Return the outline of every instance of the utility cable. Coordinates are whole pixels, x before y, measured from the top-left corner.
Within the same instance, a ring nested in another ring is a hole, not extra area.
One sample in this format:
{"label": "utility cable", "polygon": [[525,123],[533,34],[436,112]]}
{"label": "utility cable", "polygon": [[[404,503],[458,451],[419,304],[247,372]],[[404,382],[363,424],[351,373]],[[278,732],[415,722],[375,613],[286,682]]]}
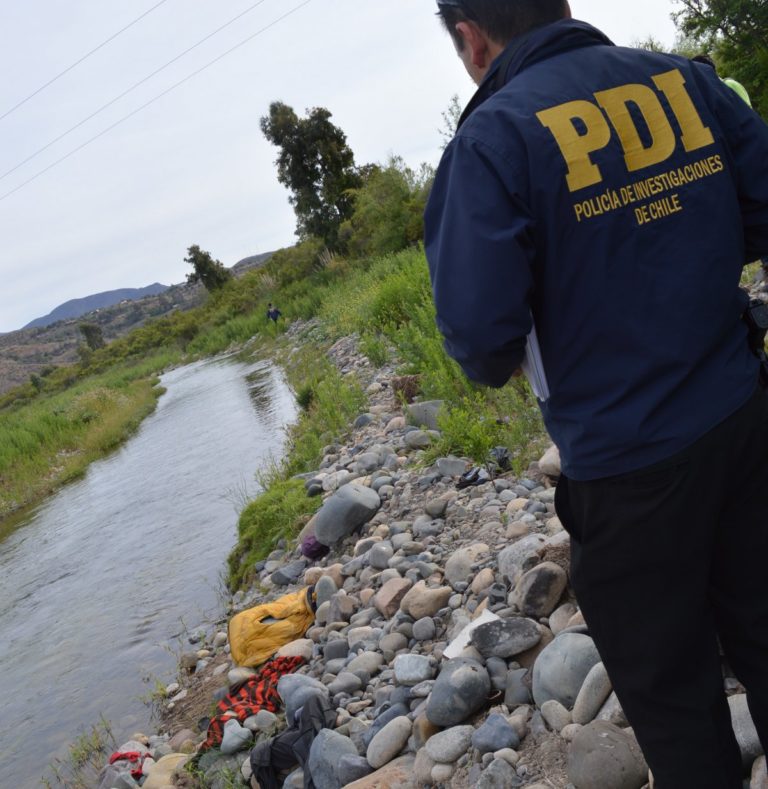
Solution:
{"label": "utility cable", "polygon": [[219,33],[265,2],[267,0],[259,0],[221,26],[207,35],[137,82],[67,130],[0,175],[1,181],[30,161],[73,132],[164,70]]}
{"label": "utility cable", "polygon": [[22,100],[5,112],[0,118],[2,120],[22,106],[37,95],[83,62],[144,18],[169,0],[161,0],[131,22],[98,45]]}
{"label": "utility cable", "polygon": [[121,124],[204,71],[235,51],[309,4],[313,0],[305,0],[303,2],[235,45],[205,65],[190,74],[153,98],[112,124],[48,166],[14,188],[0,196],[0,202],[12,195],[98,139],[105,135]]}

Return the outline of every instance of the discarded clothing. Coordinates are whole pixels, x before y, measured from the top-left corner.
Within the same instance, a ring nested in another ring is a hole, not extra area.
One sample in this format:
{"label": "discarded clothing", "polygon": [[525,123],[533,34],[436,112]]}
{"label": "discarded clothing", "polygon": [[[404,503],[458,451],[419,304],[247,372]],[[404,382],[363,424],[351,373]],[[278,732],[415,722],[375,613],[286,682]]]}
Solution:
{"label": "discarded clothing", "polygon": [[283,675],[293,673],[306,661],[301,657],[283,657],[270,661],[255,675],[249,678],[236,689],[219,702],[216,707],[217,713],[209,722],[207,736],[203,749],[220,746],[222,740],[225,722],[234,719],[243,724],[246,719],[264,709],[275,713],[283,704],[277,690],[278,681]]}
{"label": "discarded clothing", "polygon": [[303,636],[314,621],[314,587],[307,587],[297,592],[286,595],[274,601],[251,608],[236,614],[229,622],[229,640],[232,656],[238,666],[258,666],[273,656],[278,649],[288,643]]}
{"label": "discarded clothing", "polygon": [[281,773],[291,770],[298,765],[304,769],[304,789],[315,789],[311,776],[305,766],[308,759],[312,743],[322,728],[332,728],[336,718],[336,713],[331,707],[329,699],[325,695],[317,694],[308,698],[301,710],[297,723],[270,740],[258,744],[251,752],[250,759],[253,775],[261,789],[281,789],[284,779]]}
{"label": "discarded clothing", "polygon": [[134,767],[130,768],[130,773],[133,778],[137,780],[141,779],[144,775],[143,770],[143,763],[148,758],[153,759],[148,751],[143,753],[136,751],[128,751],[126,752],[116,752],[111,755],[108,764],[112,765],[119,761],[122,761],[137,765]]}

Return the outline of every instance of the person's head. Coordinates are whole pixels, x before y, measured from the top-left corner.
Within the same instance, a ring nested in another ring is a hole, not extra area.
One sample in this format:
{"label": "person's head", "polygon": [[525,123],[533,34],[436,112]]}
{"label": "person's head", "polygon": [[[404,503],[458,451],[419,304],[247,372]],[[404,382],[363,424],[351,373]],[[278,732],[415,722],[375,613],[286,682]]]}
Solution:
{"label": "person's head", "polygon": [[717,72],[715,61],[707,54],[700,54],[690,59],[694,62],[702,63],[709,66]]}
{"label": "person's head", "polygon": [[474,82],[480,82],[493,60],[513,38],[542,26],[571,16],[568,0],[437,0],[438,13],[452,38],[458,53]]}

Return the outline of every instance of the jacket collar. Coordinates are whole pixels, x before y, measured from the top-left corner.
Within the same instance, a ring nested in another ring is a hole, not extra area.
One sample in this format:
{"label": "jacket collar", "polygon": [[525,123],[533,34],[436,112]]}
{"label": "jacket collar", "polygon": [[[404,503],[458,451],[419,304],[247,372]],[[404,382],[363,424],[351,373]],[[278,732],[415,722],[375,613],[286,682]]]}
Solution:
{"label": "jacket collar", "polygon": [[474,110],[524,69],[550,57],[572,50],[597,45],[613,46],[613,42],[600,31],[587,23],[571,19],[565,19],[560,21],[537,28],[513,39],[509,43],[493,62],[478,89],[463,112],[458,124],[460,128]]}

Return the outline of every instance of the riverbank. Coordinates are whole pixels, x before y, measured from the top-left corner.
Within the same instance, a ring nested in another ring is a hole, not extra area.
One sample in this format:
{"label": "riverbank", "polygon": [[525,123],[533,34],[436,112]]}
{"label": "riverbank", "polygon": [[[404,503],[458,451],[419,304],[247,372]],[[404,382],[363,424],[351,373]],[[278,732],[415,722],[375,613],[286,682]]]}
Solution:
{"label": "riverbank", "polygon": [[[532,789],[642,789],[649,775],[589,635],[568,581],[568,538],[554,512],[554,486],[558,471],[555,453],[529,465],[522,476],[502,469],[463,488],[458,482],[473,463],[469,459],[433,455],[440,438],[437,402],[404,406],[393,391],[399,384],[391,366],[373,367],[351,336],[334,344],[327,353],[337,368],[356,375],[368,400],[346,431],[327,444],[318,467],[301,482],[335,513],[329,525],[321,509],[312,524],[327,537],[329,526],[337,539],[327,557],[312,563],[298,551],[295,533],[253,566],[253,582],[233,596],[228,615],[314,584],[319,608],[305,638],[285,646],[278,655],[301,655],[307,662],[282,690],[288,709],[296,707],[295,693],[318,692],[336,711],[335,729],[321,732],[311,750],[309,768],[320,789],[441,786],[455,789],[523,786]],[[248,750],[284,727],[283,715],[261,714],[245,722],[242,747],[226,755],[215,749],[194,756],[206,734],[197,725],[228,688],[254,672],[232,665],[224,618],[181,657],[180,681],[167,688],[168,697],[161,702],[161,731],[144,741],[158,761],[157,781],[145,786],[246,787],[250,774]],[[766,764],[749,723],[741,687],[732,676],[726,680],[746,762],[754,765],[753,787],[759,787]],[[469,623],[486,620],[464,648],[454,644]],[[295,770],[285,785],[300,788],[302,771]],[[160,778],[165,764],[174,768]],[[356,506],[343,506],[348,495]]]}
{"label": "riverbank", "polygon": [[133,434],[145,417],[154,411],[158,399],[163,392],[155,372],[162,367],[162,360],[155,358],[133,367],[121,367],[87,379],[63,391],[40,397],[22,407],[0,410],[0,435],[4,436],[0,449],[0,534],[3,530],[2,522],[15,512],[37,504],[67,483],[81,476],[93,461],[108,454]]}

